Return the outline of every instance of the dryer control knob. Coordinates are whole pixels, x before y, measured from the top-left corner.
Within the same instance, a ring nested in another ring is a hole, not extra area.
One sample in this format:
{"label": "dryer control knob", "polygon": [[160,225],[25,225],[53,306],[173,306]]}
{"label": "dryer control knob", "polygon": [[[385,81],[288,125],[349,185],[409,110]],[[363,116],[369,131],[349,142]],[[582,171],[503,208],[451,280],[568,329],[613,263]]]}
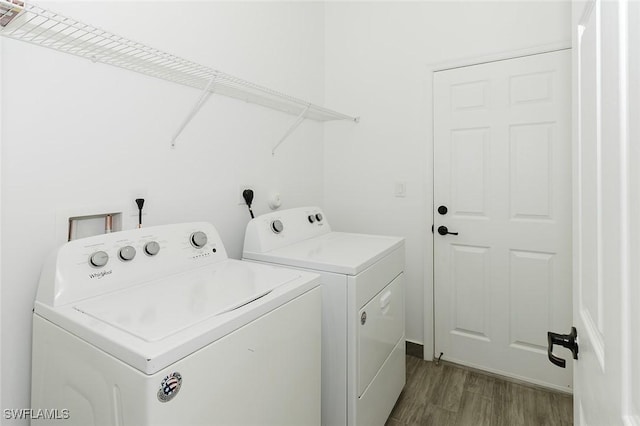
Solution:
{"label": "dryer control knob", "polygon": [[315,216],[318,222],[322,221],[323,219],[323,218],[322,214],[318,213]]}
{"label": "dryer control knob", "polygon": [[310,223],[314,223],[316,220],[316,219],[314,215],[310,215],[308,216],[308,220]]}
{"label": "dryer control knob", "polygon": [[89,264],[94,267],[99,268],[104,267],[108,262],[109,258],[108,254],[104,251],[97,251],[90,256],[89,260]]}
{"label": "dryer control knob", "polygon": [[152,241],[147,243],[144,245],[144,252],[149,256],[155,256],[160,250],[160,245],[156,241]]}
{"label": "dryer control knob", "polygon": [[271,224],[271,229],[274,233],[278,234],[282,232],[284,227],[281,221],[279,220],[274,220]]}
{"label": "dryer control knob", "polygon": [[136,254],[136,249],[132,246],[124,246],[126,247],[122,247],[119,251],[119,256],[122,261],[130,261],[134,258]]}
{"label": "dryer control knob", "polygon": [[199,231],[192,233],[190,237],[190,241],[193,247],[199,249],[203,247],[207,244],[207,240],[208,240],[207,236],[204,232],[200,231]]}

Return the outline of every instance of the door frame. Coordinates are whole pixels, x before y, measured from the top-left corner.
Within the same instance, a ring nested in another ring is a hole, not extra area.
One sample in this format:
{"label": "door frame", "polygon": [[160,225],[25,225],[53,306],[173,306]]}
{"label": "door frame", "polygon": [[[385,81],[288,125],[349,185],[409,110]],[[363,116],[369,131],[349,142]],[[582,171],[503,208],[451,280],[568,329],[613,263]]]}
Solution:
{"label": "door frame", "polygon": [[[426,72],[425,93],[428,100],[427,123],[431,130],[427,135],[427,152],[425,180],[426,202],[425,229],[427,234],[424,240],[425,248],[424,252],[423,315],[423,359],[427,361],[433,361],[435,346],[435,335],[434,254],[434,235],[428,226],[429,222],[433,224],[434,194],[434,116],[435,106],[433,80],[436,72],[522,57],[571,49],[572,45],[571,39],[560,42],[535,46],[523,49],[516,49],[485,55],[463,58],[426,65]],[[428,306],[431,311],[426,311]]]}

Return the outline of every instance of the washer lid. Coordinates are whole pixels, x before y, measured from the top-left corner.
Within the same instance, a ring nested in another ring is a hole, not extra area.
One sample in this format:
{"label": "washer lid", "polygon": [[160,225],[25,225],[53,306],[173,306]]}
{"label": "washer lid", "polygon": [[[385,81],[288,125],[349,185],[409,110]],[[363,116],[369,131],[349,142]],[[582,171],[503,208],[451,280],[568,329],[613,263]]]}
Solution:
{"label": "washer lid", "polygon": [[168,276],[164,279],[150,281],[125,290],[121,290],[75,303],[55,307],[36,301],[33,314],[41,317],[146,374],[153,374],[221,338],[256,320],[283,305],[292,301],[320,284],[318,274],[230,259],[191,271]]}
{"label": "washer lid", "polygon": [[375,235],[335,232],[331,232],[321,236],[308,239],[304,241],[263,253],[247,252],[242,253],[244,258],[321,271],[338,273],[350,275],[356,275],[391,252],[404,245],[404,239],[400,237],[392,237]]}
{"label": "washer lid", "polygon": [[250,265],[242,262],[223,262],[220,266],[203,268],[186,273],[179,274],[76,304],[74,309],[93,318],[148,342],[156,342],[217,315],[231,311],[258,299],[271,292],[275,288],[299,277],[299,273],[288,270],[276,268],[258,271]]}

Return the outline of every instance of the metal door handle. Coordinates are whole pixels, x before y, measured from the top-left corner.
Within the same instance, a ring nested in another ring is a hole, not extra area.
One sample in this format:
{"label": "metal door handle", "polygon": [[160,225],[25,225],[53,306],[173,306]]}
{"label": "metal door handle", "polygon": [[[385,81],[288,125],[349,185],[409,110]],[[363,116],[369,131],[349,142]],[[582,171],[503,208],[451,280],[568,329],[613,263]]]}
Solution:
{"label": "metal door handle", "polygon": [[554,364],[562,368],[566,368],[566,360],[558,357],[553,354],[553,345],[556,344],[571,350],[574,359],[578,360],[578,352],[579,350],[577,340],[577,331],[575,327],[572,327],[570,334],[561,334],[550,332],[548,332],[548,359]]}
{"label": "metal door handle", "polygon": [[445,226],[439,226],[437,230],[440,235],[448,235],[446,234],[454,235],[458,235],[458,232],[449,232],[448,228]]}

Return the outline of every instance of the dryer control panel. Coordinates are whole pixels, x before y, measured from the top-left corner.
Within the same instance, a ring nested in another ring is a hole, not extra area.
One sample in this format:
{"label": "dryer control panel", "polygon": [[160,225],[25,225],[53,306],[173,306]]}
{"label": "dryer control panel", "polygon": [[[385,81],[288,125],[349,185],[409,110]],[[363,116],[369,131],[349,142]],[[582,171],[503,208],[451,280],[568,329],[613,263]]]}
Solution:
{"label": "dryer control panel", "polygon": [[150,227],[117,232],[70,241],[55,251],[47,261],[41,275],[38,293],[36,300],[50,306],[60,306],[68,303],[136,285],[140,283],[172,274],[183,272],[228,259],[227,253],[215,227],[209,223],[198,222]]}
{"label": "dryer control panel", "polygon": [[260,216],[250,221],[246,229],[244,245],[244,251],[263,253],[272,250],[331,232],[331,229],[322,210],[318,207],[303,207],[273,212]]}

